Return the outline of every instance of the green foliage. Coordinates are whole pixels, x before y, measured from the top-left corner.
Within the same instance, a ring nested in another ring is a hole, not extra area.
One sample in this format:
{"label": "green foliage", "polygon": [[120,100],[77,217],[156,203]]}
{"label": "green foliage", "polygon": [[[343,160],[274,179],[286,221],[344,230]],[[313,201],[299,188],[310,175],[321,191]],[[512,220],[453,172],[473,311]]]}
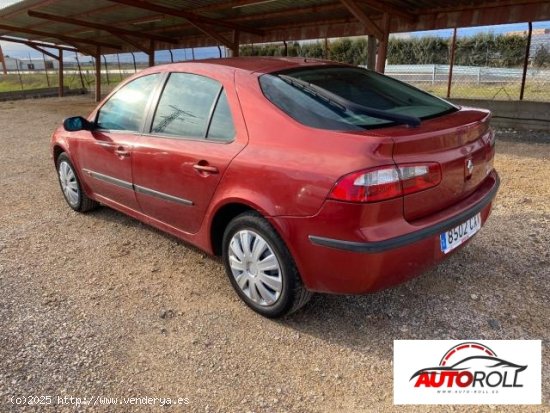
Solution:
{"label": "green foliage", "polygon": [[550,52],[544,45],[540,45],[537,49],[534,55],[533,60],[533,65],[537,68],[541,68],[550,67]]}
{"label": "green foliage", "polygon": [[[499,67],[518,67],[522,65],[525,52],[527,39],[523,36],[513,35],[498,35],[481,33],[476,35],[457,39],[455,63],[459,65]],[[388,50],[388,64],[449,64],[451,39],[436,37],[415,37],[407,39],[397,38],[390,39]],[[350,39],[345,37],[328,42],[328,55],[327,57],[324,43],[318,42],[300,44],[296,42],[287,44],[287,55],[326,59],[358,65],[365,65],[367,58],[367,38]],[[267,44],[259,46],[241,46],[241,56],[283,56],[286,52],[283,44]],[[548,50],[544,49],[540,53],[539,60],[545,64],[549,63]]]}

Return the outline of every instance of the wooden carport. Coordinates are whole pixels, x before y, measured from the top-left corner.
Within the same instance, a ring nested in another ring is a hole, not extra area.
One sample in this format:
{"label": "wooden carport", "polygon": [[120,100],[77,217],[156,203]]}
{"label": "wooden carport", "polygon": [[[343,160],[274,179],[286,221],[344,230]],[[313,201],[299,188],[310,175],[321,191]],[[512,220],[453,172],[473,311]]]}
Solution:
{"label": "wooden carport", "polygon": [[[78,52],[95,57],[95,96],[98,101],[101,94],[101,54],[141,51],[149,55],[149,65],[154,65],[154,50],[224,45],[236,57],[239,53],[239,45],[244,44],[369,35],[369,51],[376,51],[376,63],[371,52],[368,67],[384,72],[389,33],[550,20],[550,2],[539,0],[333,0],[108,0],[83,1],[63,0],[24,0],[0,10],[0,40],[22,43],[59,60],[59,95],[63,95],[63,51]],[[54,54],[43,49],[58,50]]]}

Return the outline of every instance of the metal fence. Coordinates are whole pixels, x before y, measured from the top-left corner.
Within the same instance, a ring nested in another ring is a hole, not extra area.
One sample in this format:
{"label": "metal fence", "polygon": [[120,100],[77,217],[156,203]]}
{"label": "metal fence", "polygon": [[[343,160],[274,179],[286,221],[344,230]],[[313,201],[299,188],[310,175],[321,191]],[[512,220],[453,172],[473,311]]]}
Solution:
{"label": "metal fence", "polygon": [[[458,98],[474,98],[496,100],[518,100],[520,93],[523,76],[523,68],[515,68],[479,67],[473,66],[452,66],[452,79],[449,97]],[[386,74],[413,85],[434,94],[446,97],[449,87],[450,65],[434,65],[386,65]],[[525,100],[550,101],[550,68],[531,68],[527,68],[524,97]]]}
{"label": "metal fence", "polygon": [[[419,44],[428,46],[431,42],[419,43],[420,37],[411,37],[410,50],[403,50],[403,45],[407,45],[406,40],[401,42],[400,56],[407,56],[413,63],[420,62],[425,64],[386,65],[386,74],[412,84],[431,93],[448,98],[465,98],[495,100],[522,100],[550,102],[550,29],[539,24],[526,23],[522,25],[488,27],[483,30],[459,29],[423,33],[422,39],[438,39],[431,44],[445,45],[436,53],[418,49]],[[514,46],[506,48],[505,44]]]}

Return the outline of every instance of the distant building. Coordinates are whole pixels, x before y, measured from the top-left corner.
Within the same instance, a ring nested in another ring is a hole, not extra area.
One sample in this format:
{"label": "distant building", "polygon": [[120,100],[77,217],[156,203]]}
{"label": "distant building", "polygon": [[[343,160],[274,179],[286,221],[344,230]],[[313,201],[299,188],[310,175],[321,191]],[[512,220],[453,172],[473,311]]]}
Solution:
{"label": "distant building", "polygon": [[5,55],[5,62],[7,71],[17,71],[17,70],[26,72],[29,71],[44,71],[44,69],[51,70],[57,70],[59,66],[57,61],[52,59],[52,60],[37,58],[26,59],[12,58]]}
{"label": "distant building", "polygon": [[[533,37],[538,36],[540,36],[548,34],[550,35],[550,29],[544,28],[540,29],[535,29],[531,32]],[[518,31],[510,31],[505,33],[506,36],[512,36],[516,35],[523,36],[527,36],[528,34],[528,30],[522,30]]]}

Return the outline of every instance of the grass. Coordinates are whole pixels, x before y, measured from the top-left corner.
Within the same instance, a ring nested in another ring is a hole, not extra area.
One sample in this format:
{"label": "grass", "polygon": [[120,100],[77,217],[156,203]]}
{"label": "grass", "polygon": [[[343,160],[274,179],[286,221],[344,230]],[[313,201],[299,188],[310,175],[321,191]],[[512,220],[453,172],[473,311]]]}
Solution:
{"label": "grass", "polygon": [[[458,83],[453,83],[451,90],[451,98],[461,98],[516,101],[519,100],[521,84],[518,82],[514,83],[492,84]],[[543,101],[550,102],[550,80],[547,82],[527,83],[524,92],[524,100],[533,101]],[[425,83],[414,85],[428,92],[445,98],[447,94],[447,84],[440,83],[434,85]]]}
{"label": "grass", "polygon": [[[58,87],[58,73],[50,72],[47,78],[45,73],[21,74],[16,74],[0,75],[0,92],[7,92],[46,88],[51,87]],[[89,90],[93,90],[95,86],[95,77],[88,73],[83,73],[82,80],[78,74],[66,74],[64,78],[64,86],[73,89],[78,89],[83,87]],[[113,87],[120,82],[123,78],[128,76],[128,74],[121,74],[115,73],[108,76],[104,74],[101,77],[102,90],[106,90]]]}
{"label": "grass", "polygon": [[[454,82],[452,86],[451,98],[468,98],[494,100],[507,100],[514,101],[519,100],[520,90],[520,83],[488,84],[482,84]],[[4,92],[46,88],[49,80],[49,87],[58,87],[58,73],[48,73],[48,80],[46,74],[42,73],[0,75],[0,92]],[[550,79],[546,82],[527,82],[524,96],[525,100],[550,102]],[[83,70],[83,80],[77,73],[65,75],[64,83],[66,87],[75,89],[84,87],[90,90],[94,90],[95,78],[90,70]],[[434,84],[426,83],[419,83],[413,85],[438,96],[445,97],[447,93],[447,83],[442,82]],[[103,91],[109,90],[130,74],[110,73],[108,82],[107,75],[103,73],[101,82]]]}

